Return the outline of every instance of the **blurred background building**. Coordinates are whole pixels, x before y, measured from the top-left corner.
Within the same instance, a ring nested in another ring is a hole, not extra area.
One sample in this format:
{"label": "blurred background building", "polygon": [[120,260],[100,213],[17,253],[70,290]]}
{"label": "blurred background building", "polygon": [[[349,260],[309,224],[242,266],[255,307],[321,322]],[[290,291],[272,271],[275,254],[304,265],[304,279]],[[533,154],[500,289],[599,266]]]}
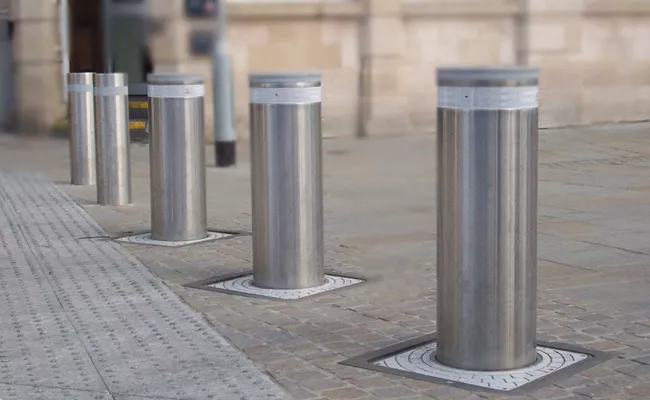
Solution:
{"label": "blurred background building", "polygon": [[[434,130],[436,97],[435,68],[439,65],[528,64],[541,67],[541,126],[552,127],[619,121],[647,120],[650,116],[650,0],[228,0],[229,36],[234,74],[234,109],[238,137],[248,135],[248,73],[264,71],[316,70],[324,74],[324,130],[328,136],[403,134]],[[206,78],[206,115],[208,126],[206,131],[211,137],[211,40],[214,24],[209,0],[0,0],[0,122],[24,133],[47,133],[66,113],[64,74],[67,70],[102,72],[108,68],[128,73],[133,93],[145,90],[142,84],[147,71],[199,73]]]}

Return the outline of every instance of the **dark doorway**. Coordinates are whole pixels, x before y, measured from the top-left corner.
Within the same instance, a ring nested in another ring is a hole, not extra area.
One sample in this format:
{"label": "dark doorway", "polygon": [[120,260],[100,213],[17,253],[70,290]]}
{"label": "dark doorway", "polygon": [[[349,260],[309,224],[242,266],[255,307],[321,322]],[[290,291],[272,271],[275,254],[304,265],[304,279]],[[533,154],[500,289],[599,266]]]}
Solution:
{"label": "dark doorway", "polygon": [[103,68],[103,58],[104,50],[102,44],[102,11],[101,0],[69,0],[70,20],[70,72],[102,72]]}

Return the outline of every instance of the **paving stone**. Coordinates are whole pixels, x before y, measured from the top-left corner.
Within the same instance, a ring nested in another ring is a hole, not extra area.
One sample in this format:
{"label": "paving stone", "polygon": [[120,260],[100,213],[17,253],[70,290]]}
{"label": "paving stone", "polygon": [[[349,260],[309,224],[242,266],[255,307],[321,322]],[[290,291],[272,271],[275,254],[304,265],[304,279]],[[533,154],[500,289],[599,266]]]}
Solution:
{"label": "paving stone", "polygon": [[560,340],[571,343],[580,343],[578,344],[588,343],[596,341],[597,340],[593,338],[595,337],[584,335],[576,334],[574,334],[570,335],[560,336]]}
{"label": "paving stone", "polygon": [[650,355],[641,357],[635,359],[635,361],[646,365],[650,365]]}
{"label": "paving stone", "polygon": [[595,382],[586,378],[578,376],[573,376],[568,378],[561,380],[555,383],[558,387],[566,389],[580,388],[586,386],[595,384]]}
{"label": "paving stone", "polygon": [[300,384],[308,389],[315,391],[321,391],[341,388],[347,386],[345,382],[338,379],[328,378],[322,379],[313,379],[302,381],[300,381]]}
{"label": "paving stone", "polygon": [[626,329],[626,331],[633,334],[634,335],[644,337],[650,337],[650,326],[645,325],[641,324],[634,324],[632,325]]}
{"label": "paving stone", "polygon": [[28,399],[31,400],[113,400],[113,397],[107,392],[76,391],[76,390],[51,388],[47,387],[37,387],[17,385],[0,384],[0,398],[4,400]]}
{"label": "paving stone", "polygon": [[567,392],[560,388],[554,386],[550,386],[531,392],[530,394],[533,398],[541,400],[552,400],[561,399],[567,396]]}
{"label": "paving stone", "polygon": [[[0,259],[0,281],[2,285],[12,284],[18,291],[3,286],[4,300],[10,307],[3,310],[4,317],[13,317],[13,325],[4,325],[0,350],[4,356],[0,370],[3,375],[11,374],[13,382],[56,389],[84,389],[88,392],[101,390],[113,393],[125,393],[145,397],[205,398],[207,393],[220,393],[225,396],[257,398],[285,398],[285,393],[183,303],[131,255],[114,242],[81,239],[105,234],[85,212],[41,175],[0,173],[0,237],[8,259]],[[6,340],[13,337],[32,347],[32,351]],[[59,392],[50,390],[33,396],[38,397],[60,396]],[[22,317],[31,312],[29,323]],[[69,397],[82,396],[72,390]],[[20,314],[11,315],[16,306]],[[39,341],[46,336],[50,344]],[[15,393],[7,393],[8,398],[16,397]]]}
{"label": "paving stone", "polygon": [[629,365],[616,368],[616,371],[632,377],[644,379],[650,378],[650,366],[644,364],[638,363],[633,363]]}
{"label": "paving stone", "polygon": [[277,376],[274,376],[275,380],[296,400],[310,400],[316,398],[321,396],[314,393],[300,386],[298,382],[283,379]]}
{"label": "paving stone", "polygon": [[[350,379],[349,383],[357,387],[365,389],[385,388],[394,385],[392,381],[383,376],[371,376],[373,377]],[[418,381],[412,381],[415,382],[420,382]]]}
{"label": "paving stone", "polygon": [[461,398],[471,395],[469,391],[448,386],[441,386],[427,391],[424,393],[438,399]]}
{"label": "paving stone", "polygon": [[391,387],[378,389],[372,391],[373,394],[381,398],[388,399],[417,396],[417,393],[403,386],[395,386]]}
{"label": "paving stone", "polygon": [[[180,249],[155,249],[130,245],[125,247],[190,305],[203,313],[209,322],[232,343],[298,395],[325,399],[322,391],[352,388],[369,393],[376,388],[357,387],[355,382],[378,377],[375,372],[338,365],[342,359],[436,330],[435,250],[435,142],[429,135],[420,137],[380,138],[362,142],[346,139],[325,141],[326,264],[339,272],[379,277],[356,287],[294,303],[282,303],[184,288],[180,284],[223,274],[251,270],[251,236]],[[649,351],[642,326],[650,325],[647,269],[650,249],[646,239],[650,234],[650,185],[644,182],[650,162],[649,124],[626,124],[600,127],[542,131],[540,135],[540,216],[539,253],[541,258],[570,263],[574,266],[540,260],[538,285],[540,338],[584,343],[589,348],[620,352],[622,363],[608,363],[557,382],[567,387],[549,386],[566,393],[566,399],[589,399],[576,390],[632,379],[631,387],[647,383],[648,379],[615,372],[620,369],[643,376],[631,363],[642,364]],[[110,235],[149,229],[148,147],[132,147],[134,205],[127,207],[101,207],[94,205],[97,188],[62,185]],[[208,168],[208,188],[228,187],[228,191],[208,189],[208,210],[210,226],[250,231],[250,163],[245,149],[237,166],[225,170]],[[10,149],[0,146],[0,169],[43,170],[60,182],[69,176],[68,143],[38,139]],[[486,394],[382,375],[392,387],[399,383],[416,394],[409,398],[462,399],[490,399]],[[319,389],[309,388],[284,376],[287,372],[318,370],[326,376],[305,381]],[[643,396],[624,392],[625,386],[612,387],[611,399],[624,400],[629,395],[645,400]],[[110,333],[88,343],[91,349],[112,343]],[[622,156],[621,147],[635,152],[634,161]],[[346,149],[345,155],[327,154],[330,149]],[[138,335],[149,328],[144,325],[133,329]],[[60,282],[74,288],[74,278]],[[394,153],[410,155],[395,161]],[[73,372],[63,380],[74,383]],[[525,394],[516,397],[528,400],[534,398]],[[371,393],[360,398],[380,398]]]}
{"label": "paving stone", "polygon": [[636,384],[628,386],[626,389],[626,391],[632,394],[646,398],[650,395],[650,384],[648,383],[636,383]]}
{"label": "paving stone", "polygon": [[367,393],[359,389],[350,387],[351,388],[347,388],[328,390],[321,392],[324,397],[330,399],[358,399],[363,397],[367,395]]}
{"label": "paving stone", "polygon": [[616,390],[609,386],[601,384],[594,384],[596,385],[591,385],[580,388],[575,389],[575,393],[584,395],[590,398],[601,398],[610,395],[616,394],[617,392]]}
{"label": "paving stone", "polygon": [[582,315],[576,316],[577,319],[588,322],[598,322],[611,319],[612,317],[606,315],[600,314],[584,314]]}

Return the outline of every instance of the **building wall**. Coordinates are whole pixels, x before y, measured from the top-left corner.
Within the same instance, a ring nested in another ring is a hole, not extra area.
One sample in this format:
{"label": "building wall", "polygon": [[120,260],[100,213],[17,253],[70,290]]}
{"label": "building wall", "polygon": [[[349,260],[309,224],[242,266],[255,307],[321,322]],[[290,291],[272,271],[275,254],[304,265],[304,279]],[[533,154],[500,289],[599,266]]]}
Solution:
{"label": "building wall", "polygon": [[[434,130],[436,101],[435,68],[440,65],[504,65],[524,62],[541,67],[541,126],[550,127],[617,121],[643,120],[650,118],[650,0],[374,0],[231,0],[229,34],[233,56],[236,126],[239,137],[248,136],[248,99],[247,78],[249,73],[306,70],[323,71],[325,134],[332,136],[399,134]],[[25,125],[40,129],[65,113],[60,94],[60,73],[56,50],[56,12],[52,0],[14,0],[14,17],[17,21],[16,55],[17,61],[18,113]],[[148,0],[150,16],[157,29],[149,36],[156,72],[195,72],[206,76],[207,136],[211,136],[210,57],[191,55],[188,36],[192,30],[211,30],[212,21],[189,19],[184,16],[184,0]]]}
{"label": "building wall", "polygon": [[61,54],[59,50],[59,22],[56,2],[49,0],[13,0],[11,7],[12,18],[14,22],[14,36],[13,40],[14,60],[15,115],[14,119],[21,132],[40,134],[49,132],[51,125],[65,114],[66,107],[63,99]]}
{"label": "building wall", "polygon": [[[324,4],[316,2],[289,5],[251,3],[233,4],[229,9],[230,22],[228,32],[231,48],[234,76],[235,115],[237,133],[246,137],[248,129],[248,75],[255,72],[316,71],[323,73],[324,96],[323,107],[325,133],[337,136],[353,136],[357,130],[359,89],[359,17],[361,13],[361,2],[348,2]],[[198,73],[209,79],[211,75],[211,57],[191,55],[188,37],[191,31],[202,31],[211,29],[213,21],[197,19],[188,20],[183,13],[183,1],[172,0],[173,7],[156,8],[156,0],[150,0],[151,10],[161,30],[152,35],[152,54],[156,72],[179,72]],[[212,89],[210,83],[206,82],[206,110],[212,110]],[[208,128],[212,125],[212,112],[206,114]]]}

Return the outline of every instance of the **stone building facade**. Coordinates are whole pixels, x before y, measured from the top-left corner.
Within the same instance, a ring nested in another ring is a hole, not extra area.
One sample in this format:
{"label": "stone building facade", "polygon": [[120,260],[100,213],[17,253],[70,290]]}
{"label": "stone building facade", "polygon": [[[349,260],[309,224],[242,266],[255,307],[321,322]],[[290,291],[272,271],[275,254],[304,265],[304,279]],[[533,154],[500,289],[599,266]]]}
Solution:
{"label": "stone building facade", "polygon": [[[228,6],[230,23],[228,31],[233,58],[236,126],[239,137],[247,137],[248,94],[247,75],[252,72],[309,70],[323,72],[325,133],[330,136],[366,136],[422,132],[434,130],[436,97],[435,68],[440,65],[492,65],[527,64],[541,67],[540,122],[543,128],[606,122],[644,120],[650,118],[650,0],[230,0]],[[54,0],[13,0],[11,13],[14,24],[15,117],[22,132],[47,132],[52,123],[65,114],[61,68],[62,64],[58,31],[60,14]],[[147,40],[154,69],[158,72],[193,72],[210,78],[210,56],[192,54],[189,37],[196,30],[211,30],[212,21],[187,17],[184,0],[145,0],[147,19],[151,27]],[[211,92],[207,90],[206,110],[211,110]],[[211,125],[211,112],[205,112],[209,129]]]}

